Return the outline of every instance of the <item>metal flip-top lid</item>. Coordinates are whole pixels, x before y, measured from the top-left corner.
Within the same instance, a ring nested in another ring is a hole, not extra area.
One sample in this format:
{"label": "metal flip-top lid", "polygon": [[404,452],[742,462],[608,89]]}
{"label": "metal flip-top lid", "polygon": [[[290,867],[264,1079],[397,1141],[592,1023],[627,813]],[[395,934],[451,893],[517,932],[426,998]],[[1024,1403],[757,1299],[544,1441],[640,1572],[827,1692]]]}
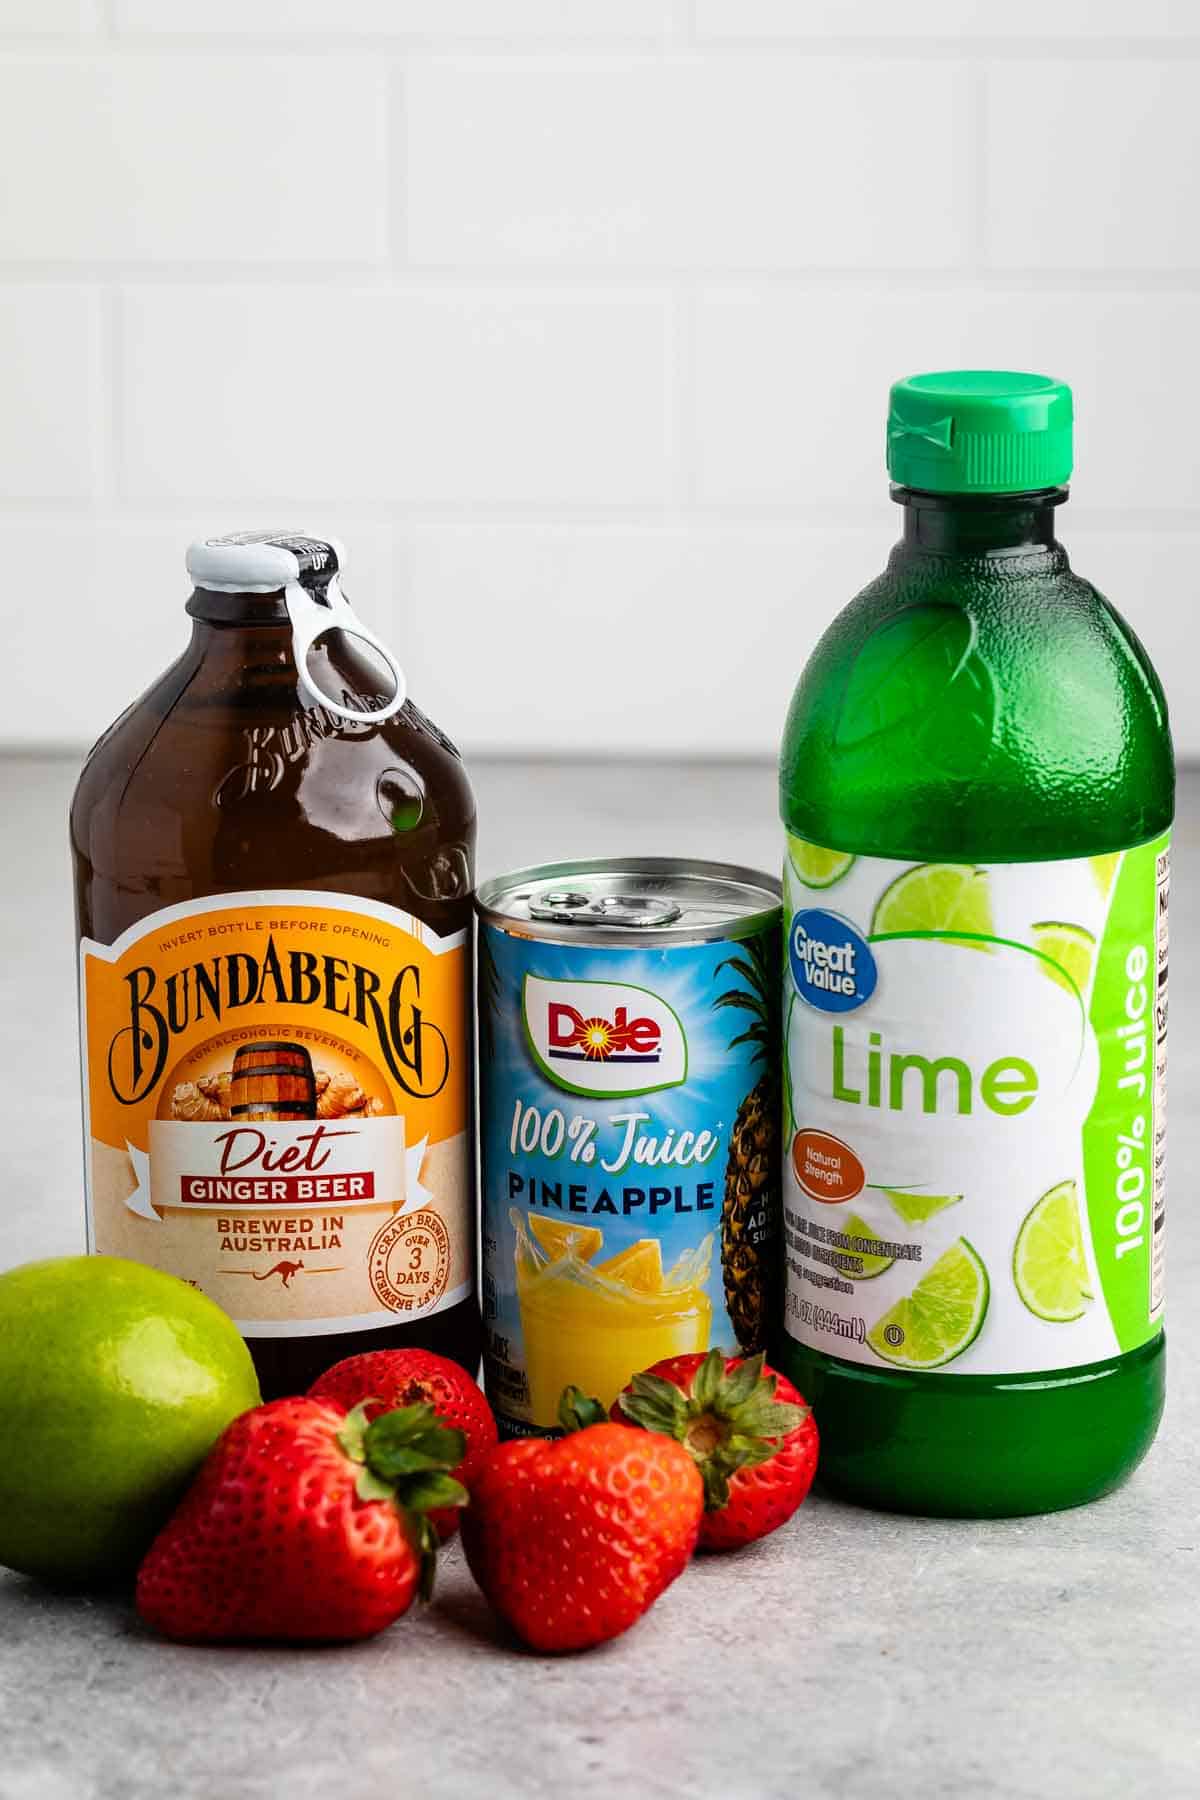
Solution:
{"label": "metal flip-top lid", "polygon": [[516,934],[555,941],[618,944],[634,938],[683,942],[742,938],[773,923],[780,910],[780,886],[772,877],[739,866],[665,858],[635,858],[555,863],[528,868],[484,882],[478,894],[480,916]]}

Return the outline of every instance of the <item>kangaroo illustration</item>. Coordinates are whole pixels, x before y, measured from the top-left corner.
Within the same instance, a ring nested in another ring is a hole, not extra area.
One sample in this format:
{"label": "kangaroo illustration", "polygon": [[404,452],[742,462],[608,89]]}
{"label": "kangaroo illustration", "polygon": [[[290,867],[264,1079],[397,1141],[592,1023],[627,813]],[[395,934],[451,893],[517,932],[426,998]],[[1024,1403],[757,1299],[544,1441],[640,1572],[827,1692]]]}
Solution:
{"label": "kangaroo illustration", "polygon": [[304,1262],[281,1260],[269,1270],[262,1274],[255,1272],[253,1277],[257,1281],[264,1281],[277,1274],[281,1277],[283,1287],[288,1289],[295,1274],[304,1268]]}

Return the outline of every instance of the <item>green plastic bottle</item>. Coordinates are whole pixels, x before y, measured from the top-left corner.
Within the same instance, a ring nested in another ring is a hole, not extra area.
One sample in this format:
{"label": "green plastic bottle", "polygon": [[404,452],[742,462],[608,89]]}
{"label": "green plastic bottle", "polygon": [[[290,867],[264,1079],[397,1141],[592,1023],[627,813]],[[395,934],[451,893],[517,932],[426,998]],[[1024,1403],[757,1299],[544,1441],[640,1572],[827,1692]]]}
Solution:
{"label": "green plastic bottle", "polygon": [[1150,1448],[1164,1406],[1163,1161],[1169,839],[1175,777],[1165,698],[1147,654],[1111,603],[1071,569],[1053,528],[1072,467],[1072,397],[1066,385],[1033,374],[972,371],[916,376],[891,389],[887,464],[905,527],[885,571],[839,615],[817,646],[796,688],[783,740],[780,780],[785,856],[785,1277],[775,1355],[816,1409],[827,1487],[867,1505],[940,1515],[1017,1515],[1083,1504],[1120,1484]]}

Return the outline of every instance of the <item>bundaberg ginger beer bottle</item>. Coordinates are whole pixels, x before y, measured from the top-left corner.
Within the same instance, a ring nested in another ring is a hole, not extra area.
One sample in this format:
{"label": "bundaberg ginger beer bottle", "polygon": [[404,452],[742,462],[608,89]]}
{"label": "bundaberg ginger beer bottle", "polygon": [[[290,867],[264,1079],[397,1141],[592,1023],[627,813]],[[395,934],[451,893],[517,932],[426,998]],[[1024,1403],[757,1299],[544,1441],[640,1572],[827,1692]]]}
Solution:
{"label": "bundaberg ginger beer bottle", "polygon": [[352,613],[340,588],[341,548],[330,538],[249,533],[192,545],[191,645],[92,749],[70,813],[77,900],[89,1248],[139,1260],[181,1276],[223,1305],[249,1340],[266,1397],[301,1390],[331,1362],[362,1349],[422,1345],[477,1366],[468,1020],[475,804],[457,751],[408,700],[396,659]]}

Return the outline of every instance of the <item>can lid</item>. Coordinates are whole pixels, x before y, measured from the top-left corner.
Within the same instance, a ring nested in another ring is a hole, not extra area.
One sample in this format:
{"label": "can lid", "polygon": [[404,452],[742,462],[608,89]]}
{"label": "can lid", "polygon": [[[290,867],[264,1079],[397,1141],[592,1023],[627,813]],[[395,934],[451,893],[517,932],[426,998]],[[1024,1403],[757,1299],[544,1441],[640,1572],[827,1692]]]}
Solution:
{"label": "can lid", "polygon": [[774,922],[780,910],[780,886],[772,877],[740,866],[665,858],[596,859],[542,865],[492,879],[481,886],[477,903],[482,918],[525,936],[552,941],[615,945],[641,938],[685,942],[744,938]]}
{"label": "can lid", "polygon": [[887,433],[887,467],[893,483],[935,493],[989,494],[1034,491],[1067,483],[1073,467],[1073,404],[1070,386],[1043,375],[1010,371],[962,370],[915,375],[895,383],[891,388]]}

